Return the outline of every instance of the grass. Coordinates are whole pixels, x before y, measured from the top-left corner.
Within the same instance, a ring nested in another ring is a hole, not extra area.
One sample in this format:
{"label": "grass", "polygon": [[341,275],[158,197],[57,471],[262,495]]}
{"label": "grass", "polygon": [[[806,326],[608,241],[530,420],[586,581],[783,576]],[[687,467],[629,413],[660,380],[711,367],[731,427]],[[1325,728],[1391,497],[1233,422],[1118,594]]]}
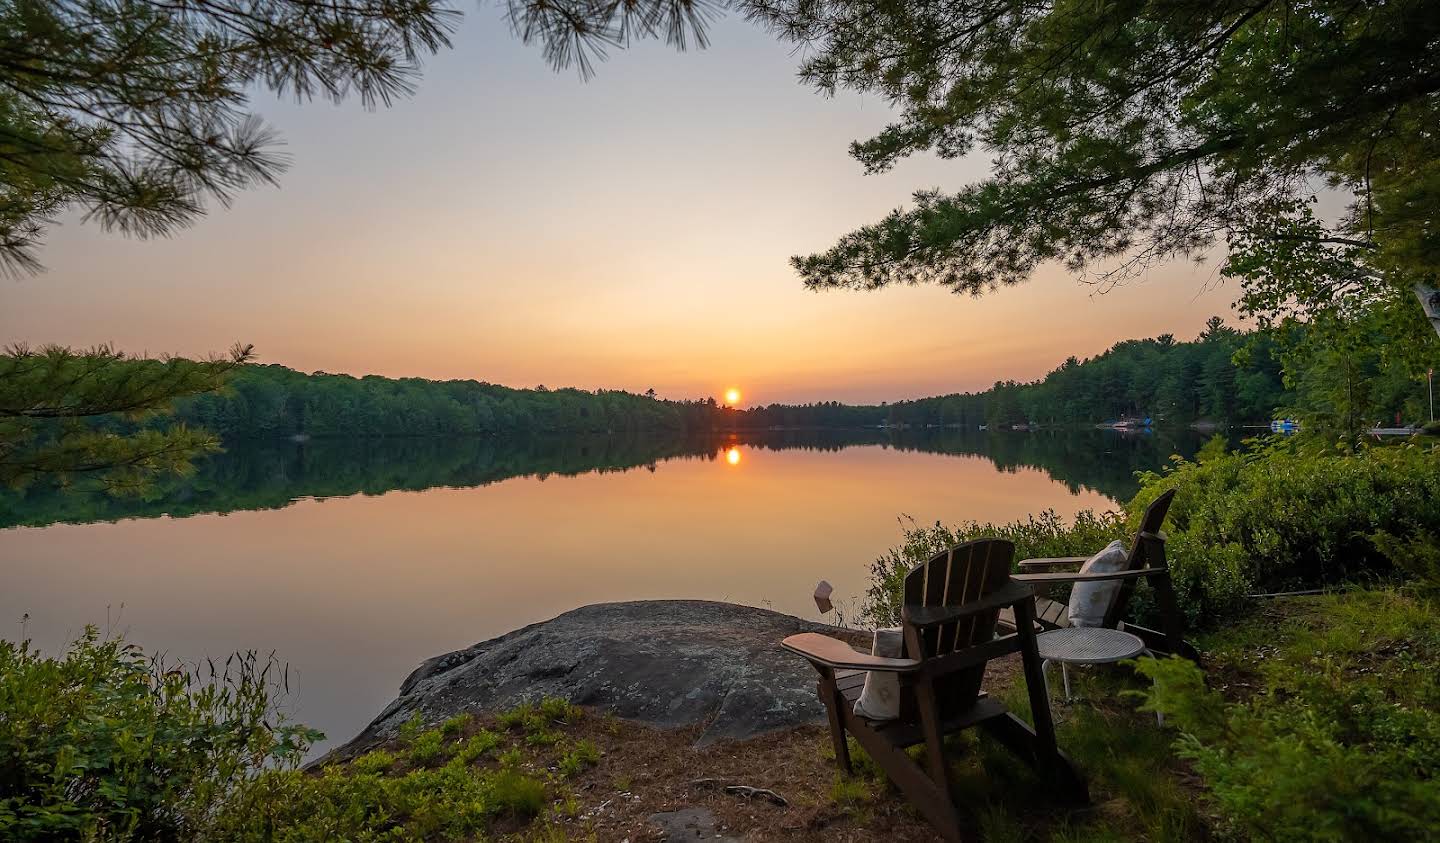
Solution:
{"label": "grass", "polygon": [[1397,590],[1357,591],[1264,604],[1247,621],[1207,639],[1212,662],[1207,678],[1180,662],[1141,666],[1157,681],[1153,705],[1173,716],[1188,738],[1177,747],[1203,778],[1225,834],[1258,839],[1423,839],[1440,826],[1440,626],[1433,603]]}
{"label": "grass", "polygon": [[415,766],[426,766],[442,757],[446,747],[446,735],[441,729],[435,729],[421,733],[411,740],[407,756],[410,763]]}
{"label": "grass", "polygon": [[559,762],[558,768],[561,775],[569,778],[573,777],[589,767],[598,764],[601,754],[597,745],[590,740],[581,740],[571,749],[563,755]]}
{"label": "grass", "polygon": [[872,799],[872,784],[863,778],[855,777],[848,777],[837,775],[830,789],[830,798],[838,805],[848,808],[855,808],[863,805]]}
{"label": "grass", "polygon": [[563,701],[546,700],[509,711],[487,723],[471,714],[456,715],[427,730],[418,714],[401,726],[394,741],[343,764],[332,765],[315,774],[298,771],[271,771],[258,776],[225,811],[216,824],[220,839],[300,841],[318,839],[487,839],[493,836],[540,840],[561,840],[546,814],[561,817],[578,814],[579,802],[564,780],[598,763],[601,750],[590,740],[571,741],[559,730],[580,724],[584,711]]}

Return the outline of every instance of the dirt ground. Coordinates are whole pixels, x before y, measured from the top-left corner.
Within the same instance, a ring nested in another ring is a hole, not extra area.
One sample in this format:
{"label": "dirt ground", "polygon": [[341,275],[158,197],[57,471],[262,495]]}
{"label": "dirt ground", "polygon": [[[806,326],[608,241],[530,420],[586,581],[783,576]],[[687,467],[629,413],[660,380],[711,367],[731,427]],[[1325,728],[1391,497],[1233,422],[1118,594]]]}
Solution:
{"label": "dirt ground", "polygon": [[[750,841],[812,840],[841,841],[934,841],[936,832],[887,784],[864,779],[864,799],[837,801],[834,786],[838,776],[826,727],[819,725],[698,749],[693,747],[699,728],[663,731],[603,716],[592,716],[567,729],[576,739],[588,738],[602,748],[601,762],[571,781],[581,808],[576,816],[558,821],[577,839],[592,833],[598,841],[642,841],[662,839],[662,831],[647,819],[653,814],[694,807],[709,809],[717,820],[716,832]],[[1001,688],[1013,682],[1019,671],[1018,658],[993,661],[987,675],[987,687]],[[744,798],[724,792],[723,785],[743,785],[772,791],[786,800],[784,808],[761,797]]]}

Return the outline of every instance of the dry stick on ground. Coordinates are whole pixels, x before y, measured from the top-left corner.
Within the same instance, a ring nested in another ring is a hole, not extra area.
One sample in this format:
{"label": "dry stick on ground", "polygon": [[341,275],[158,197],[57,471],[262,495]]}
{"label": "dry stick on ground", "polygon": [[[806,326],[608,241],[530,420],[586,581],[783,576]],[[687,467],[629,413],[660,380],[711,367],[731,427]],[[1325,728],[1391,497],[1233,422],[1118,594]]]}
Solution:
{"label": "dry stick on ground", "polygon": [[772,790],[740,784],[726,785],[723,780],[716,778],[701,778],[690,782],[691,787],[718,788],[728,794],[738,796],[747,799],[762,798],[780,807],[787,807],[789,803],[784,797]]}

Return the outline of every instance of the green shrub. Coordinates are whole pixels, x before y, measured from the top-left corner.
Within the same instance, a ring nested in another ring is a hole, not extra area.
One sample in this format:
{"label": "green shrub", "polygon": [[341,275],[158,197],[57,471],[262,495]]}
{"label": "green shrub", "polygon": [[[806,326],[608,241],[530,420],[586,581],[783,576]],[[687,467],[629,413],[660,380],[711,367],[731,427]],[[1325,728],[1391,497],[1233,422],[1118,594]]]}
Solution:
{"label": "green shrub", "polygon": [[514,708],[501,713],[497,717],[497,722],[500,727],[509,730],[521,729],[525,731],[533,731],[536,723],[543,725],[533,705],[529,703],[523,703]]}
{"label": "green shrub", "polygon": [[1249,640],[1216,640],[1211,649],[1218,663],[1259,672],[1260,690],[1243,702],[1229,704],[1205,683],[1201,671],[1188,661],[1140,659],[1136,668],[1154,680],[1145,708],[1164,712],[1183,734],[1176,746],[1206,782],[1216,803],[1238,836],[1266,840],[1337,840],[1426,839],[1440,826],[1440,631],[1434,621],[1434,606],[1388,591],[1307,599],[1293,616],[1268,624],[1256,624]]}
{"label": "green shrub", "polygon": [[1081,511],[1072,523],[1067,524],[1051,509],[1023,521],[1000,525],[970,521],[949,528],[939,523],[926,527],[911,523],[904,528],[902,544],[873,562],[871,568],[871,583],[860,613],[861,620],[873,626],[892,626],[898,624],[904,576],[914,567],[939,552],[961,542],[982,538],[1005,538],[1016,545],[1016,559],[1092,554],[1110,542],[1126,535],[1124,519],[1117,513],[1097,513],[1087,510]]}
{"label": "green shrub", "polygon": [[487,779],[486,800],[492,812],[522,818],[530,818],[538,815],[545,805],[546,793],[543,783],[512,769],[503,769],[496,772]]}
{"label": "green shrub", "polygon": [[414,740],[424,729],[424,720],[419,710],[412,712],[412,716],[399,726],[397,732],[397,737],[403,742],[407,743]]}
{"label": "green shrub", "polygon": [[263,773],[230,802],[217,820],[214,839],[247,841],[384,840],[448,839],[482,837],[493,818],[504,815],[527,820],[539,814],[548,798],[543,783],[514,769],[479,770],[454,761],[436,769],[414,769],[402,775],[375,775],[340,766],[330,767],[318,776],[292,770]]}
{"label": "green shrub", "polygon": [[473,720],[473,716],[469,713],[463,712],[446,719],[440,725],[440,729],[443,734],[448,737],[456,736],[462,733],[470,724]]}
{"label": "green shrub", "polygon": [[600,750],[591,740],[580,740],[576,745],[563,755],[558,765],[558,769],[561,775],[567,777],[572,777],[585,769],[598,763],[600,759]]}
{"label": "green shrub", "polygon": [[424,766],[440,758],[444,751],[444,732],[438,728],[421,733],[410,742],[407,756],[411,764],[418,766]]}
{"label": "green shrub", "polygon": [[488,730],[482,730],[468,739],[455,753],[454,758],[464,764],[470,764],[501,745],[502,739],[499,734]]}
{"label": "green shrub", "polygon": [[1204,447],[1194,462],[1179,460],[1162,474],[1141,474],[1142,489],[1127,507],[1132,518],[1165,489],[1177,490],[1166,527],[1168,554],[1179,599],[1193,623],[1208,621],[1233,611],[1248,590],[1279,591],[1393,577],[1397,562],[1373,538],[1382,533],[1392,537],[1391,549],[1406,547],[1417,537],[1440,533],[1440,449],[1412,445],[1368,447],[1352,453],[1319,449],[1300,443],[1274,443],[1243,452],[1227,452],[1219,439]]}
{"label": "green shrub", "polygon": [[583,710],[578,706],[572,704],[563,698],[548,697],[541,700],[538,707],[539,714],[548,721],[570,724],[578,721],[583,714]]}
{"label": "green shrub", "polygon": [[1433,595],[1440,594],[1440,538],[1428,529],[1419,528],[1410,537],[1402,538],[1383,530],[1377,531],[1372,539],[1378,550],[1388,558],[1409,577],[1414,588],[1424,593]]}
{"label": "green shrub", "polygon": [[292,768],[320,733],[284,724],[274,705],[285,673],[253,653],[235,655],[222,666],[209,665],[206,672],[183,670],[146,657],[139,648],[119,640],[102,640],[92,627],[59,658],[44,657],[27,645],[0,641],[0,838],[9,841],[66,839],[167,840],[201,837],[219,808],[266,765]]}
{"label": "green shrub", "polygon": [[394,753],[383,750],[376,750],[356,758],[351,764],[351,770],[361,774],[382,774],[388,771],[394,764],[397,758]]}

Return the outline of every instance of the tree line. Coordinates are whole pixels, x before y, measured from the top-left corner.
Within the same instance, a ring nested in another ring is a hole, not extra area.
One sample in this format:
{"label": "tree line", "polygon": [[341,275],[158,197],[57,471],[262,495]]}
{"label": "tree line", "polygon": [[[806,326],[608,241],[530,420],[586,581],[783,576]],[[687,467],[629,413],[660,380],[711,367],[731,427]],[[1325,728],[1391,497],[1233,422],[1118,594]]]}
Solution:
{"label": "tree line", "polygon": [[[763,425],[838,426],[881,424],[904,427],[1000,427],[1019,424],[1065,425],[1094,424],[1125,418],[1149,418],[1158,423],[1187,423],[1202,419],[1225,423],[1267,421],[1293,397],[1284,380],[1274,334],[1266,332],[1240,332],[1214,317],[1195,341],[1177,341],[1173,334],[1119,342],[1101,354],[1083,361],[1072,356],[1044,377],[1030,382],[998,381],[989,389],[865,407],[826,403],[801,407],[776,405],[747,412],[746,419]],[[1236,365],[1237,353],[1245,365]]]}
{"label": "tree line", "polygon": [[[617,390],[519,389],[471,380],[442,381],[300,372],[278,365],[243,365],[232,374],[226,390],[183,398],[175,404],[175,420],[213,432],[226,439],[287,437],[481,435],[663,431],[677,433],[732,429],[907,427],[955,427],[1092,424],[1123,418],[1149,418],[1164,426],[1204,419],[1220,423],[1265,422],[1302,399],[1318,400],[1305,375],[1286,379],[1281,363],[1283,340],[1276,331],[1242,333],[1215,317],[1193,341],[1179,341],[1172,335],[1122,341],[1089,360],[1070,357],[1042,378],[1030,382],[1000,381],[987,390],[872,405],[826,402],[730,408],[713,400],[670,400]],[[1396,411],[1415,414],[1424,385],[1402,376],[1388,378],[1377,361],[1372,412],[1378,420]]]}

